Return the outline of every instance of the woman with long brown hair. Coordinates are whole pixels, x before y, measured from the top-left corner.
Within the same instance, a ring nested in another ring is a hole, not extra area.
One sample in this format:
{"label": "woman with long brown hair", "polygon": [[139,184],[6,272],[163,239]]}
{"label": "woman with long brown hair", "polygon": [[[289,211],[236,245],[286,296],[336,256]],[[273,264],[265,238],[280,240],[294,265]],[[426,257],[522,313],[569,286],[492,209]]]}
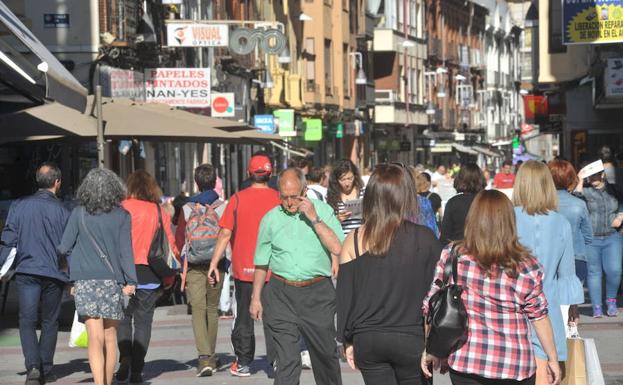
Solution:
{"label": "woman with long brown hair", "polygon": [[327,202],[334,210],[339,221],[340,221],[344,234],[347,234],[361,225],[362,221],[361,216],[353,215],[353,213],[347,210],[345,202],[350,201],[354,201],[363,197],[365,187],[360,175],[360,171],[354,163],[348,159],[343,159],[338,161],[333,165],[329,179],[329,184],[327,194]]}
{"label": "woman with long brown hair", "polygon": [[[123,383],[129,379],[131,383],[141,383],[145,357],[148,349],[151,335],[151,327],[156,303],[162,293],[163,280],[149,267],[148,256],[153,238],[160,225],[160,217],[170,247],[176,257],[179,256],[172,231],[170,217],[164,208],[160,206],[162,192],[155,178],[142,169],[131,174],[127,179],[128,198],[122,202],[122,207],[129,212],[131,219],[131,226],[132,246],[138,282],[136,293],[131,299],[125,311],[125,318],[120,323],[117,337],[120,354],[120,366],[116,375],[116,380]],[[169,286],[173,281],[163,283]]]}
{"label": "woman with long brown hair", "polygon": [[423,317],[419,304],[424,297],[432,280],[434,266],[439,257],[442,246],[429,228],[411,222],[408,218],[417,215],[417,193],[408,169],[395,165],[379,165],[372,174],[363,197],[363,225],[349,234],[342,248],[340,272],[337,283],[337,306],[338,340],[344,343],[346,356],[351,367],[360,369],[366,385],[379,384],[424,384],[425,380],[418,367],[421,352],[424,346]]}
{"label": "woman with long brown hair", "polygon": [[[504,194],[495,190],[485,190],[476,195],[467,216],[464,241],[455,244],[458,256],[457,271],[457,284],[463,287],[462,297],[468,316],[468,338],[466,343],[447,358],[453,385],[492,384],[500,385],[523,384],[534,384],[536,368],[533,350],[530,339],[530,323],[534,329],[548,358],[548,372],[550,376],[550,384],[557,384],[560,379],[560,369],[548,314],[547,301],[543,292],[543,272],[537,260],[519,242],[512,203]],[[450,248],[445,248],[436,267],[433,283],[423,305],[424,313],[428,314],[430,298],[440,289],[436,281],[443,280],[445,266],[450,254]],[[421,367],[427,376],[432,376],[430,365],[436,368],[440,367],[440,359],[423,353]]]}

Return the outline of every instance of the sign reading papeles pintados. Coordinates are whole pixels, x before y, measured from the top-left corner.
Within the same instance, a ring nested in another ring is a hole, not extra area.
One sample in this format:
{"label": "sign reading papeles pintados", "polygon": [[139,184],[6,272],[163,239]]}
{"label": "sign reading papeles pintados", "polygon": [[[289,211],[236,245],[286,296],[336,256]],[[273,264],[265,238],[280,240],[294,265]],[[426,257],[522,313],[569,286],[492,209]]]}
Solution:
{"label": "sign reading papeles pintados", "polygon": [[211,102],[210,95],[210,68],[157,68],[155,69],[145,69],[145,98],[147,102],[167,104],[171,106],[182,107],[209,107]]}
{"label": "sign reading papeles pintados", "polygon": [[623,42],[623,0],[562,0],[563,8],[563,40],[564,44],[588,44],[611,43]]}

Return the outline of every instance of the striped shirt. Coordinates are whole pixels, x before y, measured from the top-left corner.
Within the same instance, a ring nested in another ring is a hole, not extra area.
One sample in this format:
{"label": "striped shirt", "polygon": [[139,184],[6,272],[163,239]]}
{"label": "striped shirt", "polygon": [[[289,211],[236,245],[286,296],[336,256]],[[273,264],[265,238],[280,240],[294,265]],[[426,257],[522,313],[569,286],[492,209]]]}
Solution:
{"label": "striped shirt", "polygon": [[[362,224],[362,217],[356,218],[349,218],[341,222],[342,229],[345,235],[349,234],[353,230],[360,227]],[[337,201],[337,213],[340,214],[346,212],[345,205],[343,201]],[[359,198],[363,198],[365,190],[366,189],[362,189],[359,194]]]}

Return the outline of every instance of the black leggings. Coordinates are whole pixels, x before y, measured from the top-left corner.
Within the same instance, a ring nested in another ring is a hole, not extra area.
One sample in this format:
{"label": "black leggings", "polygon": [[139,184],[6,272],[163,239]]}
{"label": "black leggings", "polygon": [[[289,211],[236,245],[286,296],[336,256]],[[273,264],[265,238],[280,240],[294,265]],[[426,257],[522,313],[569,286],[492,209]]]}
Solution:
{"label": "black leggings", "polygon": [[534,375],[528,379],[520,380],[498,379],[491,379],[472,374],[465,373],[461,373],[450,369],[450,378],[453,385],[534,385],[536,378]]}
{"label": "black leggings", "polygon": [[366,385],[422,385],[430,383],[425,378],[420,369],[420,362],[421,354],[424,348],[424,337],[420,336],[397,333],[369,332],[355,333],[353,344],[354,348],[355,362],[361,372]]}

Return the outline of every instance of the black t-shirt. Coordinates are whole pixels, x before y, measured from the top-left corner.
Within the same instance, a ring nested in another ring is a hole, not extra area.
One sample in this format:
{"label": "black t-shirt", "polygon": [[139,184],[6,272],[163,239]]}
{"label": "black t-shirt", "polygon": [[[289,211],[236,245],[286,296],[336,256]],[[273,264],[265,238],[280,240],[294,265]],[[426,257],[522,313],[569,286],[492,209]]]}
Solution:
{"label": "black t-shirt", "polygon": [[337,282],[337,339],[342,342],[350,342],[355,334],[368,331],[381,332],[394,332],[424,337],[422,303],[432,283],[435,267],[440,257],[442,246],[431,230],[427,227],[405,221],[399,228],[387,254],[383,256],[373,256],[366,252],[349,262],[340,265],[340,272]]}
{"label": "black t-shirt", "polygon": [[444,210],[444,214],[441,226],[441,242],[445,245],[453,241],[463,240],[464,236],[464,229],[466,217],[468,212],[475,197],[475,194],[471,193],[462,193],[451,198],[447,203]]}

